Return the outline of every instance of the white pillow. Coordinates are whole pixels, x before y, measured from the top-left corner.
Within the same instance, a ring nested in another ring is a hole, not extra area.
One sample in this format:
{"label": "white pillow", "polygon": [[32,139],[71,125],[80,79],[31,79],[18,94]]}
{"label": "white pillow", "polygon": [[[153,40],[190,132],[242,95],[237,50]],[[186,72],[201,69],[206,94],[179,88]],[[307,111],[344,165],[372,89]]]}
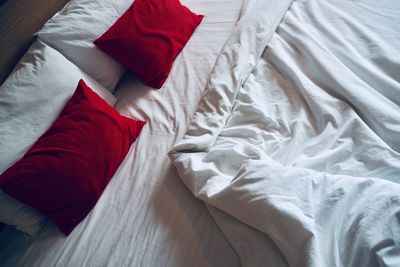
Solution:
{"label": "white pillow", "polygon": [[36,210],[18,201],[7,194],[4,191],[0,190],[0,221],[8,225],[13,226],[18,230],[27,234],[30,236],[34,236],[43,228],[48,218]]}
{"label": "white pillow", "polygon": [[[59,115],[74,92],[81,78],[109,104],[113,106],[116,100],[110,92],[55,50],[38,40],[31,47],[15,68],[13,72],[0,88],[0,173],[22,158],[27,151],[52,124]],[[20,203],[0,190],[0,222],[13,226],[31,236],[38,232],[46,219],[36,211]]]}
{"label": "white pillow", "polygon": [[132,4],[134,0],[71,0],[63,9],[51,18],[37,34],[44,42],[49,44],[60,52],[83,70],[96,79],[106,87],[112,91],[125,71],[125,68],[95,46],[93,42],[111,27],[115,22]]}

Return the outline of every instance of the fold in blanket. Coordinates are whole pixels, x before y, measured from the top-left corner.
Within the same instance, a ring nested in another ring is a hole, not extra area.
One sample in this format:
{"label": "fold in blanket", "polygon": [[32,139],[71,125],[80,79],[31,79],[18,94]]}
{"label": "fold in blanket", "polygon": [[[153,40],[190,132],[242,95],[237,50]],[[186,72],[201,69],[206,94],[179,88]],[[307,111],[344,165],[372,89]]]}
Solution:
{"label": "fold in blanket", "polygon": [[205,202],[215,220],[240,257],[243,266],[398,266],[400,259],[400,185],[400,127],[400,75],[393,75],[400,67],[400,44],[395,36],[400,36],[400,5],[394,1],[364,1],[322,0],[298,1],[253,1],[234,33],[226,44],[214,68],[205,94],[183,140],[177,144],[169,154],[182,180],[194,195]]}
{"label": "fold in blanket", "polygon": [[375,266],[379,264],[383,266],[394,266],[400,262],[399,246],[400,228],[399,224],[400,214],[400,185],[380,179],[347,176],[343,175],[333,175],[302,168],[280,166],[270,160],[248,160],[240,169],[237,175],[229,185],[207,198],[207,202],[270,237],[282,253],[289,266]]}

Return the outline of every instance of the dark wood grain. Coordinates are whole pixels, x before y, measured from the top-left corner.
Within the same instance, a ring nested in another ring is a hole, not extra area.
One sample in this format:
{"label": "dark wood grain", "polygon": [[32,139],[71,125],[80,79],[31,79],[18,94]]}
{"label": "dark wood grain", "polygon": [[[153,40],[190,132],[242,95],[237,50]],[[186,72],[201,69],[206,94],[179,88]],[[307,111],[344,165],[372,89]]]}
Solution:
{"label": "dark wood grain", "polygon": [[29,47],[33,40],[33,34],[41,28],[45,22],[64,6],[69,0],[7,0],[0,7],[0,84],[2,84],[13,68]]}

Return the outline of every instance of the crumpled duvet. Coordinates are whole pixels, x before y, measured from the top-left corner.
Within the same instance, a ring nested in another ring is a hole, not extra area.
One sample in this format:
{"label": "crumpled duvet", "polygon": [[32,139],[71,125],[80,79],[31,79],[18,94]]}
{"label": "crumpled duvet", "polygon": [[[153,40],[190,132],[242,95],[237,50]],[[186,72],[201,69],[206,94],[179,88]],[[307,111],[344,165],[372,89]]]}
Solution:
{"label": "crumpled duvet", "polygon": [[253,1],[248,7],[236,30],[226,44],[216,63],[205,94],[183,140],[177,143],[170,154],[182,180],[195,196],[203,200],[223,233],[239,255],[243,266],[400,266],[400,85],[400,24],[400,4],[395,1],[376,1],[314,0],[293,2],[289,1]]}
{"label": "crumpled duvet", "polygon": [[400,216],[400,185],[380,179],[348,176],[344,175],[333,175],[304,168],[288,167],[275,164],[269,160],[249,160],[243,164],[238,173],[225,188],[207,197],[207,201],[242,222],[268,236],[278,248],[285,260],[288,266],[397,266],[400,262],[399,240],[400,234],[399,220]]}

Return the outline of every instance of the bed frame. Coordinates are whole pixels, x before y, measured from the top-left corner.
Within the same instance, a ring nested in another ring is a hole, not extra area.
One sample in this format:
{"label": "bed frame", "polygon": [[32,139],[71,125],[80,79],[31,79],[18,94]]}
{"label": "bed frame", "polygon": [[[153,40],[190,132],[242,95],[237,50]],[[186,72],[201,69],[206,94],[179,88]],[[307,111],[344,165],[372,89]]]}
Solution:
{"label": "bed frame", "polygon": [[34,39],[33,34],[38,31],[49,18],[50,18],[66,4],[69,0],[0,0],[0,31],[1,35],[0,42],[0,85],[2,84],[19,60],[24,54]]}

